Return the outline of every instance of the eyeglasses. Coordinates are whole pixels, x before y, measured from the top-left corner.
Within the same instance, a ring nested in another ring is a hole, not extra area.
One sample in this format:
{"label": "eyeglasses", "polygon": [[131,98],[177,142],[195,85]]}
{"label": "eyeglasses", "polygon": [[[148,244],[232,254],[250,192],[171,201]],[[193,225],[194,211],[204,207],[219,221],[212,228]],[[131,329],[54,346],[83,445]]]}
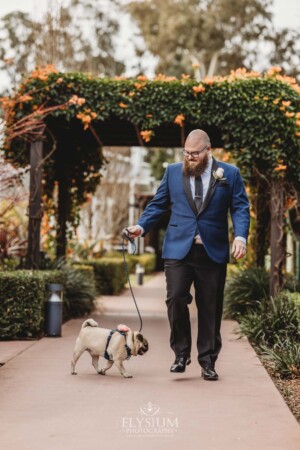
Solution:
{"label": "eyeglasses", "polygon": [[184,149],[182,150],[182,154],[186,157],[198,158],[200,155],[209,145],[206,145],[202,150],[195,152],[189,152]]}

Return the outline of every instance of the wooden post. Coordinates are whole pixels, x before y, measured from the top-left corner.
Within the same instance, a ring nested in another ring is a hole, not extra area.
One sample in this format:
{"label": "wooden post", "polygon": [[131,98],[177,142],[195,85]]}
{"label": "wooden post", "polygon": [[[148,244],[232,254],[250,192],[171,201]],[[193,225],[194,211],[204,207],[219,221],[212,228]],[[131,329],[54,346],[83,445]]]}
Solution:
{"label": "wooden post", "polygon": [[296,241],[295,251],[296,253],[296,278],[299,282],[300,280],[300,245],[299,241]]}
{"label": "wooden post", "polygon": [[284,213],[283,209],[284,205],[284,194],[281,180],[273,180],[271,187],[271,203],[270,201],[271,209],[271,263],[270,286],[270,295],[273,296],[279,291],[282,284],[282,268],[285,256],[284,241]]}
{"label": "wooden post", "polygon": [[68,188],[68,182],[67,169],[63,170],[63,166],[60,168],[58,197],[58,204],[57,227],[56,250],[56,258],[65,258],[66,254],[67,242],[67,221],[69,213],[70,204],[70,198]]}
{"label": "wooden post", "polygon": [[43,147],[42,141],[37,141],[31,144],[30,155],[30,186],[29,209],[28,243],[25,269],[39,269],[40,259],[40,231],[42,215],[43,215],[41,200],[42,188],[42,169]]}

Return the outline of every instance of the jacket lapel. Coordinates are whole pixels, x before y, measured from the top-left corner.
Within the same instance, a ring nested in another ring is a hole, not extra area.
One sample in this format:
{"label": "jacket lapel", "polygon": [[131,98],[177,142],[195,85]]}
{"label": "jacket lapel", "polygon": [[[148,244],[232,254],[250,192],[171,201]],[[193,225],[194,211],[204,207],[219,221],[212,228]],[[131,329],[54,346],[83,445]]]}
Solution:
{"label": "jacket lapel", "polygon": [[211,172],[211,176],[209,184],[208,190],[201,208],[198,214],[198,215],[202,213],[207,206],[209,202],[213,195],[216,188],[216,180],[213,175],[213,172],[217,170],[218,168],[218,164],[214,157],[213,160]]}
{"label": "jacket lapel", "polygon": [[191,208],[196,215],[198,214],[197,209],[194,202],[192,195],[190,183],[190,177],[183,174],[183,186],[185,194],[187,198],[189,204]]}

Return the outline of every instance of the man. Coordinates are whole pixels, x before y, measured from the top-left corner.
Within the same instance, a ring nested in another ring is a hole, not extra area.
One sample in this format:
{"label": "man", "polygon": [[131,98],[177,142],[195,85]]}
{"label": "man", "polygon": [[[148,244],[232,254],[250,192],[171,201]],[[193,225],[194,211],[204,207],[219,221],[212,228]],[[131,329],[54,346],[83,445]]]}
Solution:
{"label": "man", "polygon": [[198,336],[197,340],[198,360],[202,368],[202,377],[206,380],[218,380],[218,375],[214,367],[222,345],[220,330],[223,305],[223,297],[227,264],[229,260],[228,211],[230,211],[234,228],[234,239],[232,249],[233,256],[238,260],[246,255],[246,242],[248,235],[250,219],[249,214],[249,204],[240,172],[236,167],[216,160],[212,157],[210,139],[204,131],[198,129],[192,131],[187,138],[183,152],[184,158],[183,163],[170,164],[153,199],[148,205],[138,221],[137,225],[127,228],[131,236],[145,235],[171,204],[171,217],[165,236],[162,255],[165,260],[165,274],[166,278],[168,315],[171,331],[170,344],[175,354],[175,361],[170,370],[174,373],[183,373],[190,362],[191,342],[191,330],[188,306],[192,300],[190,289],[193,282],[195,289],[195,299],[198,311]]}

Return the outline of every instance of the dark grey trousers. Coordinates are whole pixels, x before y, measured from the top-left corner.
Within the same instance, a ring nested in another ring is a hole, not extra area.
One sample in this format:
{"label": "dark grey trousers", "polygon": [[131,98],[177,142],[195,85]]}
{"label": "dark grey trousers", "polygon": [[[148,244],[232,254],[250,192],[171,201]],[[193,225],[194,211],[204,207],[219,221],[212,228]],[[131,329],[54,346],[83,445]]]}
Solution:
{"label": "dark grey trousers", "polygon": [[202,366],[208,363],[215,363],[222,346],[220,329],[223,306],[223,297],[226,274],[227,264],[219,264],[210,259],[203,245],[193,244],[187,256],[181,260],[177,260],[165,259],[165,272],[167,288],[167,298],[166,302],[168,309],[168,315],[171,331],[170,340],[170,344],[176,356],[186,356],[190,355],[192,342],[191,337],[191,330],[189,310],[188,306],[192,300],[192,296],[190,292],[192,283],[194,283],[195,291],[195,299],[198,311],[198,336],[197,340],[198,360]]}

